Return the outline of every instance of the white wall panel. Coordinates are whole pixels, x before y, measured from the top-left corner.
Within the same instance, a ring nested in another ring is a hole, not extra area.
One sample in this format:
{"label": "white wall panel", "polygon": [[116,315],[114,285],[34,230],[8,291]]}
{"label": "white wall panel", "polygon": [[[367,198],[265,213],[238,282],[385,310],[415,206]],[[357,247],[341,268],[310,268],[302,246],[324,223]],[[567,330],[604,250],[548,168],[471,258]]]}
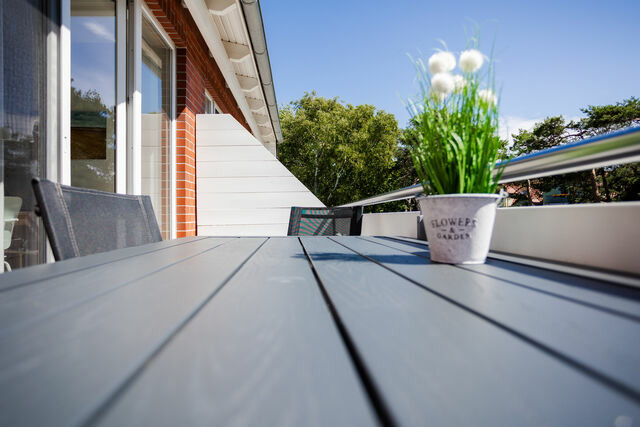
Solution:
{"label": "white wall panel", "polygon": [[198,193],[202,194],[211,193],[229,193],[262,192],[285,192],[290,191],[301,192],[306,190],[306,187],[296,178],[292,176],[288,177],[227,177],[209,178],[197,176],[197,181]]}
{"label": "white wall panel", "polygon": [[498,209],[495,227],[491,244],[491,250],[516,255],[528,256],[547,260],[615,271],[636,275],[640,275],[640,202],[620,202],[616,203],[505,208]]}
{"label": "white wall panel", "polygon": [[292,206],[317,206],[318,200],[311,192],[269,192],[267,193],[219,193],[211,197],[202,197],[198,199],[198,210],[221,210],[230,209],[230,207],[241,207],[250,206],[257,209],[264,208],[285,208],[289,209]]}
{"label": "white wall panel", "polygon": [[325,206],[275,158],[271,152],[230,115],[212,114],[196,116],[196,186],[198,229],[198,235],[229,236],[271,236],[286,235],[291,206]]}
{"label": "white wall panel", "polygon": [[361,235],[369,236],[397,236],[417,238],[417,218],[420,212],[395,212],[383,213],[363,214]]}
{"label": "white wall panel", "polygon": [[261,143],[255,140],[250,140],[247,138],[245,133],[237,130],[200,130],[199,134],[202,141],[200,146],[222,146],[226,145],[233,146],[255,146]]}
{"label": "white wall panel", "polygon": [[288,221],[287,223],[277,224],[240,225],[224,225],[204,226],[198,225],[198,234],[204,236],[283,236],[287,234]]}
{"label": "white wall panel", "polygon": [[[276,159],[269,151],[262,146],[222,146],[218,147],[208,146],[197,146],[197,160],[202,161],[272,161]],[[199,140],[198,136],[196,136],[196,140]]]}
{"label": "white wall panel", "polygon": [[203,215],[211,219],[211,224],[240,225],[274,224],[281,223],[288,223],[290,214],[290,208],[255,208],[251,206],[241,205],[238,209],[230,210],[200,210],[198,215]]}
{"label": "white wall panel", "polygon": [[220,162],[208,162],[199,160],[196,165],[197,175],[209,177],[287,177],[291,175],[289,171],[282,164],[276,160],[270,161]]}
{"label": "white wall panel", "polygon": [[218,115],[212,114],[203,114],[197,116],[197,124],[196,128],[201,131],[203,130],[222,131],[226,130],[247,131],[234,117],[229,114],[222,114]]}

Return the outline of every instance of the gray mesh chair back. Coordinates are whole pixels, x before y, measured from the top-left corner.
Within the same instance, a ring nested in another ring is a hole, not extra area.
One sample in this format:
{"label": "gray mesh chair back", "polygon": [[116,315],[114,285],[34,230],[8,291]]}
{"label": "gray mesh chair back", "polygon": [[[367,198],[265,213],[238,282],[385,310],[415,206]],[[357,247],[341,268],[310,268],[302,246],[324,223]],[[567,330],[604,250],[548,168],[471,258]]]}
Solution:
{"label": "gray mesh chair back", "polygon": [[358,214],[359,210],[352,208],[344,208],[292,207],[291,209],[289,225],[287,234],[291,236],[357,235],[361,233],[358,228],[359,222]]}
{"label": "gray mesh chair back", "polygon": [[162,241],[162,237],[149,196],[134,196],[60,185],[51,181],[34,179],[32,183],[38,206],[36,212],[42,216],[47,235],[56,261],[133,246]]}

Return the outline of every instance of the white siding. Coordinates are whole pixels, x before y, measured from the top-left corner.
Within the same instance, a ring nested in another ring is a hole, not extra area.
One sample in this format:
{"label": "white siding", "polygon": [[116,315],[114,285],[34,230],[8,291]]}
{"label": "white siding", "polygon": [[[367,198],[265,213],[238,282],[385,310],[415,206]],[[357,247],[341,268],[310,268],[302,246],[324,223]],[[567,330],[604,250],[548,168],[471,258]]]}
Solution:
{"label": "white siding", "polygon": [[400,236],[413,238],[417,238],[418,223],[417,220],[420,212],[414,211],[408,212],[396,212],[380,213],[364,214],[362,220],[362,227],[361,234],[364,236]]}
{"label": "white siding", "polygon": [[210,226],[202,225],[198,225],[198,234],[204,236],[279,236],[286,235],[287,229],[287,224],[281,223],[277,224],[239,225],[216,225]]}
{"label": "white siding", "polygon": [[325,206],[311,192],[278,161],[271,152],[275,147],[265,147],[230,115],[224,114],[196,115],[196,168],[198,235],[219,236],[271,236],[286,235],[291,206]]}
{"label": "white siding", "polygon": [[224,162],[211,162],[199,161],[196,166],[196,174],[206,173],[208,177],[214,178],[215,177],[284,177],[288,176],[289,172],[280,162],[274,160],[272,161],[254,161],[236,162],[232,161]]}
{"label": "white siding", "polygon": [[[260,146],[209,146],[197,147],[197,159],[201,161],[215,162],[220,161],[271,161],[276,158],[261,144],[256,141]],[[196,141],[198,140],[197,131],[196,132]]]}
{"label": "white siding", "polygon": [[[215,193],[246,193],[263,192],[303,192],[308,191],[304,185],[293,176],[285,177],[237,177],[239,176],[210,178],[201,176],[197,176],[198,194]],[[234,171],[233,175],[238,175]]]}

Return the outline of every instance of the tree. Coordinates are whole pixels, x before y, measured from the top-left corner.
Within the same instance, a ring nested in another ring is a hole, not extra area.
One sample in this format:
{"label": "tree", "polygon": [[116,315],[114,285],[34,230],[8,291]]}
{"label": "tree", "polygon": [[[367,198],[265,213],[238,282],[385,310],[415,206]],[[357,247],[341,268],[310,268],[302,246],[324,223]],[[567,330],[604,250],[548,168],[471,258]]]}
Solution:
{"label": "tree", "polygon": [[320,97],[313,92],[305,95],[281,110],[280,117],[283,133],[283,141],[278,148],[278,159],[326,205],[333,206],[343,204],[387,191],[393,169],[399,134],[397,122],[393,115],[377,109],[370,105],[344,105],[338,98],[328,99]]}
{"label": "tree", "polygon": [[[559,116],[548,117],[543,121],[535,125],[532,131],[520,130],[517,135],[513,135],[514,143],[511,148],[511,152],[514,156],[518,156],[554,147],[565,143],[569,141],[567,134],[567,125],[563,117]],[[533,180],[529,179],[521,185],[527,188],[526,195],[527,204],[533,205],[533,187],[539,188],[544,183],[540,180]],[[554,188],[563,187],[565,179],[561,178],[560,180],[554,180],[546,179],[544,191],[548,191]],[[517,198],[524,195],[513,195]]]}
{"label": "tree", "polygon": [[[534,126],[532,131],[521,130],[513,136],[514,143],[510,151],[515,155],[522,155],[561,145],[597,135],[640,124],[640,100],[633,97],[612,105],[595,106],[591,105],[580,110],[586,115],[582,119],[567,123],[562,116],[549,117]],[[640,181],[637,163],[629,165],[616,165],[600,169],[540,179],[526,181],[528,203],[532,204],[531,196],[532,185],[544,192],[557,188],[569,194],[572,203],[603,202],[601,188],[604,193],[604,201],[621,200],[638,200]]]}
{"label": "tree", "polygon": [[640,125],[640,99],[633,97],[613,105],[595,106],[590,106],[580,110],[587,116],[578,122],[577,127],[585,132],[588,136],[612,131],[631,126]]}
{"label": "tree", "polygon": [[[416,138],[416,133],[409,128],[400,130],[400,135],[398,140],[393,158],[394,162],[390,172],[388,181],[386,187],[383,192],[396,190],[413,185],[418,184],[419,180],[413,162],[410,151],[410,147],[412,142],[411,138]],[[414,198],[396,201],[371,206],[367,209],[372,212],[392,212],[417,210],[417,204]]]}

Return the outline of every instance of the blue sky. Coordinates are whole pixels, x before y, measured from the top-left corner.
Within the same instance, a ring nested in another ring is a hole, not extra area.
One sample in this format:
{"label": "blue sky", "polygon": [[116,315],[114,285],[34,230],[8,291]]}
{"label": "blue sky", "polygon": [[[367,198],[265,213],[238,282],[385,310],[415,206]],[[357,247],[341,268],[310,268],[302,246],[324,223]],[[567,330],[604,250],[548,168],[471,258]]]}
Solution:
{"label": "blue sky", "polygon": [[71,31],[72,35],[71,46],[71,75],[74,87],[83,91],[96,90],[99,94],[103,103],[110,108],[115,107],[115,69],[116,65],[115,50],[115,18],[107,16],[93,17],[74,16],[71,20]]}
{"label": "blue sky", "polygon": [[262,0],[261,5],[278,101],[281,106],[301,97],[305,91],[316,90],[321,97],[339,97],[347,103],[373,105],[395,115],[403,128],[409,118],[401,100],[417,92],[413,69],[407,54],[428,56],[445,41],[450,50],[458,52],[465,48],[465,27],[470,31],[476,22],[481,28],[480,47],[487,54],[495,38],[496,84],[501,90],[500,110],[503,124],[513,131],[520,127],[531,127],[534,122],[547,116],[561,114],[569,118],[580,117],[580,107],[617,102],[632,96],[640,96],[640,25],[640,0],[584,1],[445,1],[326,1]]}

